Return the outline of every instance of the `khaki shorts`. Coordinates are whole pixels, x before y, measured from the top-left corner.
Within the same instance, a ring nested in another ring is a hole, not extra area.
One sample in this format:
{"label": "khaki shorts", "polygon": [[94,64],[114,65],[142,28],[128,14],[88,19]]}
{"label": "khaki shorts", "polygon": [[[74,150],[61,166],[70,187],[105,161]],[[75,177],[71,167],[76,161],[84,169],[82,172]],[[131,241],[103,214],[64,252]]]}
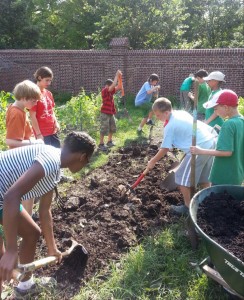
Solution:
{"label": "khaki shorts", "polygon": [[[202,184],[207,183],[210,181],[208,180],[213,161],[214,156],[202,155],[198,155],[196,156],[195,169],[195,181],[196,185],[198,184]],[[189,187],[191,186],[191,153],[188,153],[183,160],[180,165],[175,174],[175,182],[177,185]],[[215,144],[212,148],[213,149],[215,148]]]}
{"label": "khaki shorts", "polygon": [[112,115],[101,113],[100,120],[101,123],[100,132],[103,135],[108,135],[110,133],[115,133],[116,131],[116,126],[115,119],[114,115]]}

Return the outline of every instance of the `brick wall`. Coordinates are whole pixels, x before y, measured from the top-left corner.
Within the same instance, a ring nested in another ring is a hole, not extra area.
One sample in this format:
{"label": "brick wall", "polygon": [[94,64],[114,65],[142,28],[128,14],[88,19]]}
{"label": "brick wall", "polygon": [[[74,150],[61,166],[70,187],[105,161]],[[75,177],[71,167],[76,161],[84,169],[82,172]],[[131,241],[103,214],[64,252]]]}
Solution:
{"label": "brick wall", "polygon": [[76,94],[83,88],[87,91],[98,91],[101,87],[107,78],[113,78],[117,69],[120,68],[124,75],[124,84],[126,92],[135,94],[147,79],[151,73],[156,73],[159,75],[161,88],[160,94],[166,96],[178,96],[181,83],[189,74],[194,72],[201,68],[205,69],[209,72],[216,70],[222,71],[226,76],[226,83],[224,87],[235,90],[238,94],[244,96],[244,49],[208,49],[186,50],[129,50],[129,43],[127,38],[116,38],[111,41],[109,50],[0,50],[0,90],[12,91],[15,84],[25,79],[32,79],[32,76],[36,69],[44,65],[48,66],[54,71],[54,80],[52,84],[52,90],[59,91],[67,91]]}

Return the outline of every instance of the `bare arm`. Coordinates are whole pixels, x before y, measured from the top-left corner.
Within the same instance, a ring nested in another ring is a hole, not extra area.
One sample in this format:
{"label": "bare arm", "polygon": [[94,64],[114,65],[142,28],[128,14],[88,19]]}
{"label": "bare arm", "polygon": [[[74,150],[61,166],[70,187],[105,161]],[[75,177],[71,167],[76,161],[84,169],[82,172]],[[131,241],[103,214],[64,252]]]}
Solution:
{"label": "bare arm", "polygon": [[151,94],[158,91],[160,88],[160,87],[158,84],[157,86],[153,86],[150,90],[147,91],[147,94]]}
{"label": "bare arm", "polygon": [[155,165],[161,158],[165,156],[169,149],[167,148],[161,148],[157,153],[148,163],[147,167],[150,169],[152,169]]}
{"label": "bare arm", "polygon": [[6,144],[11,148],[16,148],[18,147],[31,145],[31,141],[29,140],[20,140],[10,139],[6,139]]}
{"label": "bare arm", "polygon": [[212,149],[204,149],[197,146],[191,146],[190,149],[191,153],[194,154],[206,155],[222,157],[228,157],[232,155],[232,151],[223,151]]}
{"label": "bare arm", "polygon": [[36,161],[31,167],[31,168],[24,173],[10,188],[6,193],[4,197],[4,201],[3,208],[4,212],[3,217],[3,227],[6,240],[6,251],[2,257],[0,263],[0,277],[4,280],[10,280],[12,271],[15,266],[18,255],[17,246],[17,235],[19,223],[19,208],[21,200],[21,197],[31,190],[40,179],[44,177],[44,170],[41,165]]}
{"label": "bare arm", "polygon": [[118,79],[119,74],[122,74],[120,70],[117,70],[117,71],[112,84],[110,85],[108,89],[110,92],[115,89]]}
{"label": "bare arm", "polygon": [[215,115],[215,111],[208,119],[203,122],[207,124],[208,124],[218,117],[216,113]]}
{"label": "bare arm", "polygon": [[51,204],[53,195],[53,191],[51,191],[44,195],[43,195],[40,201],[39,208],[39,213],[42,232],[46,241],[48,250],[48,255],[53,256],[58,256],[60,262],[61,258],[61,254],[57,248],[54,237],[53,228],[53,224],[51,208]]}
{"label": "bare arm", "polygon": [[36,112],[31,110],[29,112],[32,126],[36,134],[36,138],[40,138],[43,139],[43,137],[40,130],[38,122],[36,116]]}

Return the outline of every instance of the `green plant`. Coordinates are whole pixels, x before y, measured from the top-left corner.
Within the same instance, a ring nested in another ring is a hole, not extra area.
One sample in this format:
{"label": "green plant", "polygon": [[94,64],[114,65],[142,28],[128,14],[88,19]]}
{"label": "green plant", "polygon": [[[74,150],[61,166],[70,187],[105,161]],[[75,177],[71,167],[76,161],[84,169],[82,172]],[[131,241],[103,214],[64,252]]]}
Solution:
{"label": "green plant", "polygon": [[56,104],[60,105],[64,104],[72,98],[72,94],[68,92],[60,92],[52,91],[55,101]]}
{"label": "green plant", "polygon": [[244,97],[240,97],[239,100],[239,102],[238,109],[241,114],[244,115]]}
{"label": "green plant", "polygon": [[99,123],[98,125],[98,120],[100,113],[101,100],[101,96],[94,94],[86,95],[84,90],[78,96],[74,97],[64,105],[61,106],[55,109],[61,126],[62,130],[66,131],[73,130],[83,130],[89,132],[92,136],[97,136],[98,129]]}
{"label": "green plant", "polygon": [[11,93],[3,91],[0,91],[0,150],[5,150],[6,148],[5,140],[6,132],[6,125],[5,121],[6,113],[9,102],[13,100],[13,97]]}

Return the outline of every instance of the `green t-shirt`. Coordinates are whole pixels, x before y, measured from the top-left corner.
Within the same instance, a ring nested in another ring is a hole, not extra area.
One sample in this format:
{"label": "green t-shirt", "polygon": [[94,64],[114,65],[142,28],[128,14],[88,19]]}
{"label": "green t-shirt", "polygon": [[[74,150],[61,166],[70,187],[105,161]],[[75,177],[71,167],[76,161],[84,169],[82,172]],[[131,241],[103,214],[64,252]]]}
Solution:
{"label": "green t-shirt", "polygon": [[194,78],[193,77],[189,77],[185,79],[182,84],[180,88],[180,91],[190,91],[191,89],[191,88],[193,81]]}
{"label": "green t-shirt", "polygon": [[214,160],[209,179],[213,184],[226,184],[241,185],[244,179],[244,119],[241,115],[230,118],[229,120],[225,121],[221,128],[218,139],[217,144],[217,150],[228,151],[232,151],[232,155],[229,157],[215,157]]}
{"label": "green t-shirt", "polygon": [[206,82],[202,82],[204,83],[199,84],[198,103],[198,112],[201,113],[205,114],[205,108],[203,106],[204,103],[208,100],[211,93],[211,89],[210,88]]}
{"label": "green t-shirt", "polygon": [[[216,126],[216,124],[220,126],[221,127],[224,122],[224,120],[220,117],[219,116],[217,117],[212,121],[208,124],[209,126],[214,127],[215,124]],[[205,111],[205,119],[207,120],[214,112],[214,108],[207,108]],[[215,94],[221,90],[222,89],[217,89],[219,90],[212,91],[209,97],[208,101],[210,101],[214,95]]]}

